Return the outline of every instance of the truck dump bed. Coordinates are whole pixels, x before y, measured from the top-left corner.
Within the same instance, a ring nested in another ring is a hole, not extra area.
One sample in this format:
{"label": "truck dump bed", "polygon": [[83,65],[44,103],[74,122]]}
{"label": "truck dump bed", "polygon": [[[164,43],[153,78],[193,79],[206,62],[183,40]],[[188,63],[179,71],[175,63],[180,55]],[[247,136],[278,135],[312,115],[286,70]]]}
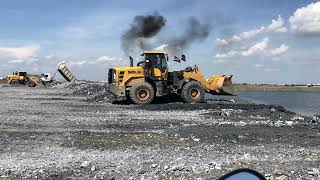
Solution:
{"label": "truck dump bed", "polygon": [[57,69],[60,74],[69,82],[73,82],[77,80],[75,76],[72,73],[66,66],[64,63],[61,63],[59,64]]}

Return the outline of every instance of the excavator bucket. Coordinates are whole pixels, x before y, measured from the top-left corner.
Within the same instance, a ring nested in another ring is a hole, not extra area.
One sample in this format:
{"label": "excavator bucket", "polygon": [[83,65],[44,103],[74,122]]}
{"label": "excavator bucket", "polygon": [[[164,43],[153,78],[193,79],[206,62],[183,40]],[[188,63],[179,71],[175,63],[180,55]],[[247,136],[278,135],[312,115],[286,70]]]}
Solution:
{"label": "excavator bucket", "polygon": [[207,79],[208,87],[210,91],[209,92],[210,94],[217,95],[234,95],[234,89],[232,85],[232,75],[228,76],[222,75],[224,76],[212,76]]}

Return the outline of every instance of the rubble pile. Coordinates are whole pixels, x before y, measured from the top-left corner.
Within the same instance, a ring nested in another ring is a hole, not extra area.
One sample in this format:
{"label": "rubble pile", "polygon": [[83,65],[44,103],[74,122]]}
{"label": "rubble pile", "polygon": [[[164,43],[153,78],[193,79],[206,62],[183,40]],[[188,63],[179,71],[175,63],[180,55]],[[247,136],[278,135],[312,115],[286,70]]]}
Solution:
{"label": "rubble pile", "polygon": [[52,84],[50,88],[65,89],[72,90],[72,95],[78,96],[82,96],[87,97],[87,101],[90,102],[106,102],[111,103],[115,101],[120,99],[116,97],[107,91],[106,90],[107,84],[103,82],[91,81],[76,81],[74,82],[57,82]]}

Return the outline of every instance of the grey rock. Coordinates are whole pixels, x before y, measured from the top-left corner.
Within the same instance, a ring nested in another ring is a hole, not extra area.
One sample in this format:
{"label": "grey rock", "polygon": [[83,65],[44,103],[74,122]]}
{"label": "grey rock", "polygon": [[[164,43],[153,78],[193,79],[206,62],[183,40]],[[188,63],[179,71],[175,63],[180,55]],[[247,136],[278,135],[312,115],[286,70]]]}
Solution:
{"label": "grey rock", "polygon": [[215,165],[214,169],[218,170],[222,170],[222,166],[219,164],[215,164]]}
{"label": "grey rock", "polygon": [[308,175],[311,176],[319,177],[320,179],[320,170],[316,168],[312,168],[312,169],[308,171]]}
{"label": "grey rock", "polygon": [[172,166],[171,170],[172,168],[172,171],[183,171],[185,169],[184,164],[180,164],[178,165]]}
{"label": "grey rock", "polygon": [[289,180],[289,177],[285,175],[282,175],[275,178],[277,180]]}
{"label": "grey rock", "polygon": [[157,164],[153,164],[149,167],[154,168],[155,168],[159,165]]}
{"label": "grey rock", "polygon": [[295,116],[290,119],[293,121],[299,121],[297,120],[303,121],[304,119],[304,118],[299,116]]}
{"label": "grey rock", "polygon": [[164,170],[168,170],[169,168],[169,166],[165,165],[164,168]]}
{"label": "grey rock", "polygon": [[91,165],[91,171],[95,171],[96,169],[97,168],[93,165],[92,167]]}
{"label": "grey rock", "polygon": [[286,124],[290,126],[294,125],[293,124],[293,121],[286,121]]}
{"label": "grey rock", "polygon": [[80,166],[80,167],[84,168],[89,166],[91,163],[88,161],[83,161]]}
{"label": "grey rock", "polygon": [[146,172],[147,171],[143,169],[139,171],[139,174],[145,174]]}
{"label": "grey rock", "polygon": [[45,169],[41,169],[38,171],[40,174],[44,174],[45,173]]}

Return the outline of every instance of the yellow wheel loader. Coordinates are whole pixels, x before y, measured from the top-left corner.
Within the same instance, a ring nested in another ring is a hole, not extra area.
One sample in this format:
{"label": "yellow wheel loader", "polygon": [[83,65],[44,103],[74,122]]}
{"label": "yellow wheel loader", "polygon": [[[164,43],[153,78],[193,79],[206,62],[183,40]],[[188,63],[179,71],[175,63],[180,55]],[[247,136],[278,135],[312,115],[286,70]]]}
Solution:
{"label": "yellow wheel loader", "polygon": [[42,81],[40,77],[36,75],[28,75],[27,72],[15,72],[10,75],[7,75],[7,78],[8,84],[18,84],[27,85],[29,87],[34,87],[40,84],[42,84]]}
{"label": "yellow wheel loader", "polygon": [[142,53],[143,60],[137,63],[137,66],[133,66],[133,60],[130,56],[130,67],[117,67],[109,69],[108,76],[108,83],[107,90],[117,96],[121,96],[126,97],[136,104],[148,104],[152,102],[155,97],[160,97],[166,95],[175,94],[179,95],[184,102],[191,103],[198,103],[203,101],[205,92],[216,95],[233,95],[231,76],[212,76],[206,79],[202,73],[198,66],[188,67],[185,70],[169,72],[167,64],[168,60],[168,56],[167,52],[155,51],[146,51]]}

